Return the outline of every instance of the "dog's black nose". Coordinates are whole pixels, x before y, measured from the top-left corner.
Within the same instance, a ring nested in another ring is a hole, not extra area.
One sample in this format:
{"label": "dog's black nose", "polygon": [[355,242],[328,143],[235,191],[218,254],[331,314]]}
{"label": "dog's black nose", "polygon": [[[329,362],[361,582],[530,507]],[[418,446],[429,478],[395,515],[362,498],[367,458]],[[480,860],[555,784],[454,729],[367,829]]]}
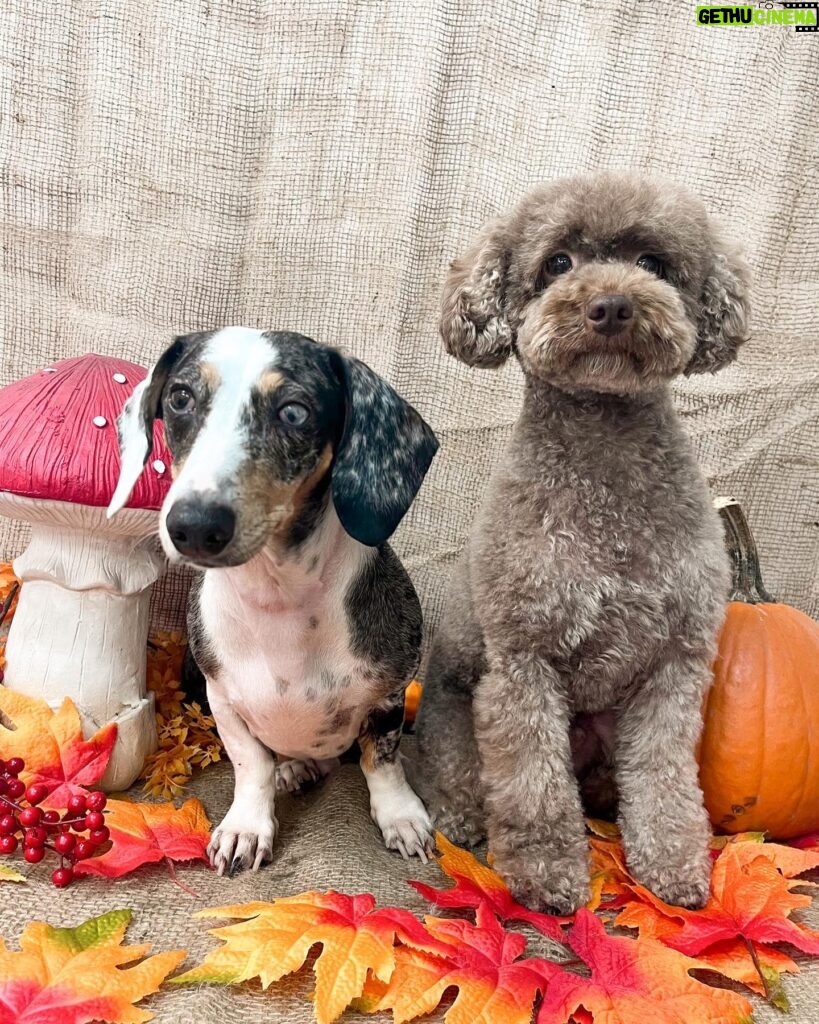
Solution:
{"label": "dog's black nose", "polygon": [[596,332],[605,335],[613,335],[622,330],[633,316],[633,305],[627,296],[620,294],[606,294],[597,296],[590,301],[586,308],[586,316],[592,327]]}
{"label": "dog's black nose", "polygon": [[166,527],[174,547],[183,555],[194,560],[198,558],[217,556],[225,549],[233,537],[236,525],[235,513],[225,505],[197,500],[182,500],[173,505],[166,518]]}

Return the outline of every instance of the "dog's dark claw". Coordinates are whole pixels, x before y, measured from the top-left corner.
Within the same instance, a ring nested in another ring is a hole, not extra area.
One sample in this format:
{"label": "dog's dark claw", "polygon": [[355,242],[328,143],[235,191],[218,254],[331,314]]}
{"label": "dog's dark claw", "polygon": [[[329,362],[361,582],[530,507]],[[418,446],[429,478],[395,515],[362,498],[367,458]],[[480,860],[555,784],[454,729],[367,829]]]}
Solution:
{"label": "dog's dark claw", "polygon": [[235,856],[232,860],[228,876],[233,877],[244,869],[245,865],[243,857]]}

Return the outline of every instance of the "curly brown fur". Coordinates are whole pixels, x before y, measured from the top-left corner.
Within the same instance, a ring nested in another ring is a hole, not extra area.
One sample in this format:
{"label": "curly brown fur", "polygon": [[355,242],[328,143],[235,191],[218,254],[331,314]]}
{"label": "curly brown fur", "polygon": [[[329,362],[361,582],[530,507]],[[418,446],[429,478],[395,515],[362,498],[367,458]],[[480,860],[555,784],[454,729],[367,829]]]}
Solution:
{"label": "curly brown fur", "polygon": [[[607,174],[556,182],[533,191],[511,212],[487,225],[468,254],[453,264],[444,292],[441,329],[447,350],[473,366],[498,366],[514,351],[527,377],[523,406],[504,462],[497,468],[452,582],[443,623],[433,645],[418,723],[420,752],[433,777],[432,806],[440,829],[460,842],[475,843],[487,833],[498,869],[523,901],[567,913],[588,897],[588,868],[578,776],[590,801],[611,803],[613,764],[626,855],[634,875],[670,903],[699,907],[708,895],[708,826],[698,782],[695,749],[701,726],[701,708],[727,592],[728,568],[718,519],[672,404],[669,383],[676,374],[718,369],[733,359],[747,332],[749,273],[745,263],[720,235],[699,201],[679,186],[626,175]],[[598,300],[611,298],[603,320]]]}

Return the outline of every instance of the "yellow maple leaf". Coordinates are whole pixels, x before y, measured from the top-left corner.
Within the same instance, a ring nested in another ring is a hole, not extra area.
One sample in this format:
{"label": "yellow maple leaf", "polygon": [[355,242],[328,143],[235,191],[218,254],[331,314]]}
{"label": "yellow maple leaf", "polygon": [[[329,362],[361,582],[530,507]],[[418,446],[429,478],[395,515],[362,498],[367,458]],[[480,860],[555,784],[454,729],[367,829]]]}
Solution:
{"label": "yellow maple leaf", "polygon": [[0,882],[6,881],[7,882],[23,883],[27,881],[26,877],[7,865],[0,864]]}
{"label": "yellow maple leaf", "polygon": [[170,973],[184,960],[186,953],[180,950],[161,953],[146,958],[151,945],[122,946],[122,941],[131,918],[131,910],[124,909],[109,912],[73,928],[57,928],[43,922],[30,922],[20,935],[20,951],[10,950],[0,938],[0,1007],[12,1008],[10,1020],[51,1020],[66,1024],[83,1024],[101,1019],[114,1024],[141,1024],[152,1019],[152,1014],[133,1005],[147,995],[155,992]]}
{"label": "yellow maple leaf", "polygon": [[212,908],[199,912],[196,917],[240,918],[240,922],[211,931],[225,943],[210,953],[201,965],[173,979],[175,983],[202,983],[237,984],[258,976],[264,988],[302,967],[314,945],[321,945],[322,949],[314,965],[316,978],[315,1013],[318,1024],[331,1024],[353,1000],[362,996],[369,971],[384,983],[389,981],[395,965],[395,940],[411,941],[414,947],[433,951],[439,946],[409,911],[393,908],[375,909],[375,899],[369,894],[352,896],[330,891],[325,893],[309,892],[268,903],[261,902]]}

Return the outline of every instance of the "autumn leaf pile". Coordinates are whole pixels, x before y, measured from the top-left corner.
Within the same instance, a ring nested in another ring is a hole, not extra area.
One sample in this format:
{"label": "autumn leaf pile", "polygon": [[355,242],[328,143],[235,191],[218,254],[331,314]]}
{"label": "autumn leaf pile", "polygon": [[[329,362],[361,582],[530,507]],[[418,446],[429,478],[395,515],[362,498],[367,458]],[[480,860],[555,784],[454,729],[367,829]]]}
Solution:
{"label": "autumn leaf pile", "polygon": [[147,686],[155,695],[158,738],[158,750],[147,759],[141,776],[145,781],[144,790],[153,796],[168,799],[178,795],[189,781],[195,769],[202,769],[221,759],[222,745],[217,735],[213,717],[205,714],[198,703],[185,701],[186,694],[181,690],[180,682],[185,645],[181,633],[162,632],[154,635],[149,643],[147,674]]}
{"label": "autumn leaf pile", "polygon": [[[714,839],[711,893],[705,908],[695,912],[665,904],[630,875],[616,826],[589,821],[592,900],[573,917],[558,918],[521,906],[491,867],[438,835],[439,867],[451,882],[445,889],[419,881],[410,884],[444,915],[419,919],[406,909],[378,906],[373,895],[309,892],[265,902],[212,907],[194,916],[226,922],[211,932],[218,942],[202,962],[173,977],[187,954],[180,950],[149,955],[149,945],[123,945],[132,912],[118,909],[68,929],[32,921],[17,938],[0,937],[0,1023],[85,1024],[98,1020],[127,1023],[151,1020],[151,1011],[136,1004],[165,984],[237,985],[258,980],[264,990],[303,968],[315,974],[314,1013],[319,1024],[331,1024],[349,1008],[362,1018],[378,1011],[400,1024],[440,1011],[447,1024],[732,1024],[751,1022],[754,999],[789,1008],[783,976],[800,972],[795,956],[819,956],[819,933],[802,924],[800,913],[811,904],[811,883],[802,876],[819,868],[819,836],[806,837],[788,846],[766,843],[760,833]],[[26,779],[47,786],[52,807],[98,783],[110,757],[115,726],[84,739],[77,710],[69,699],[58,709],[0,687],[0,757],[25,756]],[[76,873],[111,881],[151,864],[165,869],[192,897],[197,894],[175,876],[176,861],[205,861],[210,824],[199,801],[142,803],[110,798],[106,810],[111,846],[76,866]],[[220,758],[212,721],[179,690],[182,638],[168,633],[152,646],[149,677],[157,702],[162,747],[146,773],[146,788],[155,793],[177,793],[195,769]],[[0,864],[0,882],[22,884],[36,876],[38,866]]]}
{"label": "autumn leaf pile", "polygon": [[[423,924],[403,909],[378,908],[370,895],[349,896],[332,891],[200,911],[198,917],[234,919],[211,933],[221,942],[200,965],[171,980],[175,983],[239,984],[257,978],[264,989],[303,966],[317,948],[314,1011],[318,1024],[332,1024],[350,1004],[358,1013],[390,1012],[396,1024],[410,1021],[443,1007],[445,1024],[529,1024],[600,1024],[744,1024],[752,1019],[753,1006],[743,993],[705,983],[716,973],[787,1009],[780,976],[800,969],[781,943],[807,954],[819,955],[819,936],[791,915],[810,903],[810,896],[794,891],[807,884],[797,877],[819,866],[819,851],[763,843],[757,834],[715,841],[711,896],[705,908],[695,912],[667,906],[629,876],[616,828],[590,823],[600,833],[590,840],[597,914],[586,907],[571,918],[556,918],[531,911],[517,903],[498,874],[439,835],[439,866],[455,884],[442,890],[420,882],[410,883],[431,903],[450,912],[467,911],[471,916],[425,918]],[[565,948],[559,960],[526,955],[531,940],[508,925],[520,921]]]}

